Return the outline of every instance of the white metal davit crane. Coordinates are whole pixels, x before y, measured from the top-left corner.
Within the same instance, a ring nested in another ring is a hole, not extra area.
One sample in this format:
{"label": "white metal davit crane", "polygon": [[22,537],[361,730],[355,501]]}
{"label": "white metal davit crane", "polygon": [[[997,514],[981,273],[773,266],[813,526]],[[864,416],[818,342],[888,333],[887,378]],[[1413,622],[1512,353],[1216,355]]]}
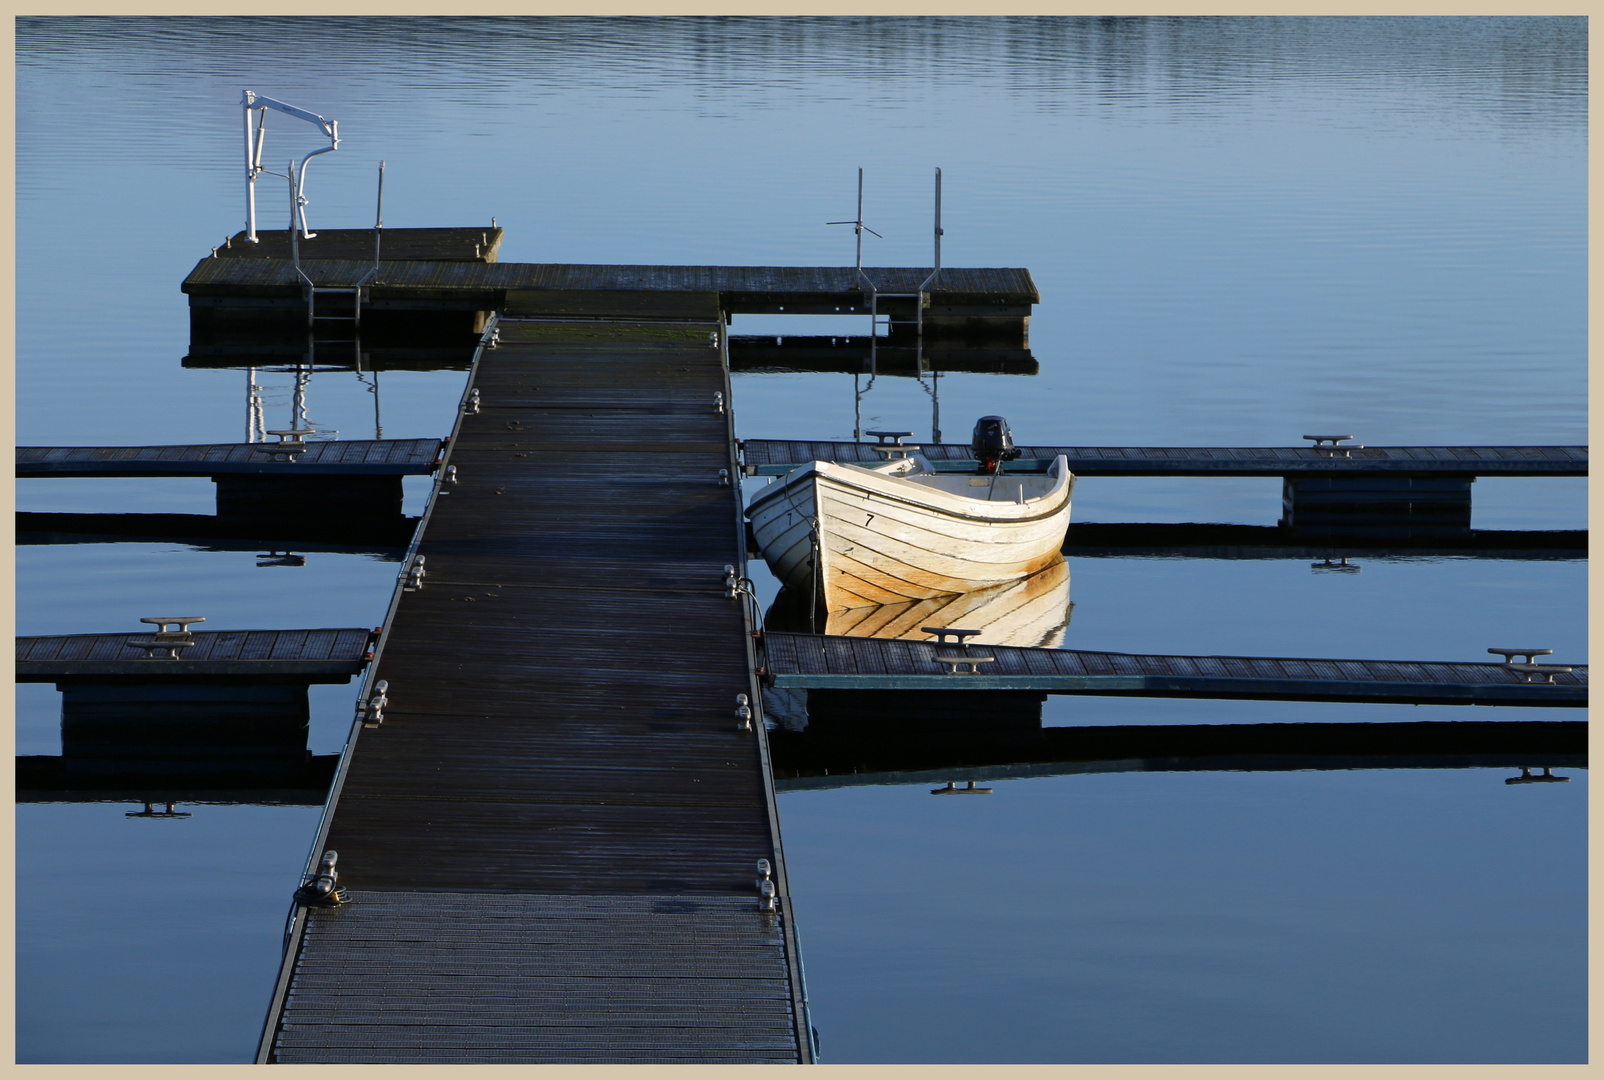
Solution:
{"label": "white metal davit crane", "polygon": [[[322,116],[277,100],[245,90],[241,101],[244,123],[247,200],[246,241],[254,243],[259,239],[256,233],[255,186],[256,177],[265,171],[261,163],[265,133],[266,110],[271,108],[317,125],[330,141],[330,145],[307,154],[296,168],[292,161],[289,179],[295,195],[290,230],[296,230],[298,216],[300,236],[307,238],[316,236],[306,228],[304,185],[306,168],[311,157],[338,150],[339,141],[337,121],[325,120]],[[260,114],[253,122],[253,111]]]}

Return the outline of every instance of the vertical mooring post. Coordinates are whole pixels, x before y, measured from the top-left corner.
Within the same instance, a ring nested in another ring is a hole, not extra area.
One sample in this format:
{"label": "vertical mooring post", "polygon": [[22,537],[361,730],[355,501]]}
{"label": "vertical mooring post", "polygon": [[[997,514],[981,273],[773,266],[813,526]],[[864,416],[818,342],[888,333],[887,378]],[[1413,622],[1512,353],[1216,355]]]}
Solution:
{"label": "vertical mooring post", "polygon": [[256,176],[256,169],[253,151],[253,136],[251,115],[254,95],[250,90],[244,90],[241,101],[244,125],[244,137],[247,215],[246,224],[246,242],[258,243],[255,227],[255,211],[254,184]]}
{"label": "vertical mooring post", "polygon": [[[922,294],[936,283],[941,270],[941,239],[944,233],[941,224],[941,170],[938,166],[935,171],[934,234],[933,271],[918,288]],[[920,304],[922,310],[924,299],[921,295]]]}
{"label": "vertical mooring post", "polygon": [[298,207],[298,194],[295,176],[294,163],[292,159],[287,168],[290,200],[290,211],[289,230],[292,249],[292,262],[298,274],[300,273],[299,246],[299,234],[296,228],[296,215]]}
{"label": "vertical mooring post", "polygon": [[376,275],[380,259],[380,249],[383,224],[382,219],[382,200],[385,169],[385,163],[382,159],[379,164],[375,232],[374,271]]}

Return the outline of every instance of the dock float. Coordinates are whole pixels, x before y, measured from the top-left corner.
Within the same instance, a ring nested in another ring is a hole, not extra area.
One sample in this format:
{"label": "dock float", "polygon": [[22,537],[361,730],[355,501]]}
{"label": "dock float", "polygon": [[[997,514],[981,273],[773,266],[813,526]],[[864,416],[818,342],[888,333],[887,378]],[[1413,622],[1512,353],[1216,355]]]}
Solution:
{"label": "dock float", "polygon": [[[1071,471],[1078,476],[1193,476],[1284,477],[1296,475],[1349,476],[1361,474],[1428,474],[1459,477],[1496,476],[1587,476],[1587,446],[1335,447],[1276,447],[1134,447],[1020,446],[1021,457],[1004,465],[1005,472],[1044,472],[1059,454],[1067,456]],[[747,439],[740,442],[745,473],[750,476],[781,476],[812,460],[871,465],[884,461],[874,443]],[[978,465],[968,444],[920,444],[920,451],[941,471],[974,471]]]}
{"label": "dock float", "polygon": [[163,638],[151,632],[16,637],[15,679],[19,682],[136,681],[198,681],[227,680],[341,683],[361,673],[371,658],[377,632],[364,628],[328,628],[324,629],[192,631]]}
{"label": "dock float", "polygon": [[[529,293],[543,294],[544,303],[564,305],[561,313],[583,317],[651,314],[651,306],[662,299],[671,309],[676,295],[715,292],[721,313],[868,314],[864,279],[855,267],[816,267],[673,265],[532,264],[460,260],[383,260],[366,292],[364,310],[515,311]],[[1030,309],[1041,299],[1028,271],[1021,268],[943,268],[937,281],[925,290],[929,299],[923,316],[927,334],[1007,326],[1022,340]],[[299,302],[304,320],[302,282],[289,259],[256,257],[249,250],[239,257],[202,259],[182,283],[193,312],[272,300]],[[907,305],[931,274],[929,267],[866,267],[862,271],[886,297],[878,304],[881,314]],[[370,258],[314,259],[304,255],[300,267],[315,284],[337,286],[362,280],[374,266]],[[228,253],[240,253],[241,245],[233,244]]]}
{"label": "dock float", "polygon": [[[655,295],[633,304],[628,293],[600,301],[580,320],[527,305],[486,332],[422,529],[395,596],[307,869],[310,882],[324,852],[335,851],[344,906],[295,906],[258,1057],[260,1063],[809,1062],[814,1057],[759,703],[750,606],[724,568],[745,566],[722,317],[716,294]],[[246,260],[217,260],[213,266],[263,270]]]}
{"label": "dock float", "polygon": [[437,467],[444,444],[440,439],[400,439],[392,440],[313,440],[301,442],[274,441],[251,443],[117,447],[16,447],[15,474],[18,478],[69,477],[135,477],[308,476],[333,477],[383,477],[431,474]]}
{"label": "dock float", "polygon": [[393,531],[402,519],[403,477],[428,475],[438,467],[444,443],[437,439],[375,440],[305,440],[306,432],[278,432],[280,440],[253,443],[127,447],[19,447],[16,451],[17,478],[116,477],[208,477],[216,484],[216,506],[219,517],[270,522],[315,518],[356,521]]}
{"label": "dock float", "polygon": [[1067,694],[1464,705],[1587,706],[1587,666],[1533,665],[1264,657],[1155,655],[977,645],[967,648],[930,642],[766,632],[767,684],[781,689],[1042,691]]}
{"label": "dock float", "polygon": [[[1461,538],[1471,533],[1471,485],[1480,476],[1560,477],[1587,476],[1587,446],[1517,446],[1369,447],[1347,444],[1352,435],[1306,435],[1314,445],[1303,447],[1115,447],[1021,446],[1021,456],[1004,467],[1009,472],[1042,472],[1061,454],[1077,477],[1155,476],[1176,477],[1281,477],[1283,482],[1281,524],[1303,538],[1403,540]],[[883,460],[887,444],[748,439],[741,443],[743,468],[747,476],[781,476],[810,461],[873,465]],[[978,466],[968,445],[943,443],[918,448],[938,471],[973,472]]]}

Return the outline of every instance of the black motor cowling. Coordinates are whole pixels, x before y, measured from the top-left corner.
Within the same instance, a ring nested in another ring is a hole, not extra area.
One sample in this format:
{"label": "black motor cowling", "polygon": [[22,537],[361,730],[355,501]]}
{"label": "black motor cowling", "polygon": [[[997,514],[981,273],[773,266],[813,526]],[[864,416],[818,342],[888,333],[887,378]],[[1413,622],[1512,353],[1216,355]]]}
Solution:
{"label": "black motor cowling", "polygon": [[971,444],[973,455],[979,462],[979,472],[986,474],[1000,472],[1001,463],[1019,458],[1022,452],[1015,447],[1008,423],[1002,416],[992,416],[980,417],[975,426]]}

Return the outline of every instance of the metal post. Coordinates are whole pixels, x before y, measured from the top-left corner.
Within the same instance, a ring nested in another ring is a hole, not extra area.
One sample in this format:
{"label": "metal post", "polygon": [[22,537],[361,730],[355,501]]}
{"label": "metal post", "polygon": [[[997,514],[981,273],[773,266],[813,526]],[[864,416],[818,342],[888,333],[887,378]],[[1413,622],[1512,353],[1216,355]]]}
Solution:
{"label": "metal post", "polygon": [[[932,287],[938,279],[941,269],[941,239],[944,234],[941,224],[941,170],[938,166],[935,171],[934,253],[934,265],[931,275],[918,287],[921,293]],[[921,310],[923,302],[921,297]]]}
{"label": "metal post", "polygon": [[377,271],[380,259],[380,247],[383,224],[382,219],[382,200],[385,166],[385,162],[381,159],[379,166],[377,205],[376,212],[374,270]]}
{"label": "metal post", "polygon": [[300,271],[299,250],[299,234],[296,228],[296,215],[298,207],[298,194],[293,159],[287,167],[287,171],[289,182],[290,206],[290,218],[288,227],[290,235],[292,250],[292,261],[298,273]]}
{"label": "metal post", "polygon": [[251,117],[254,94],[247,89],[242,96],[242,108],[244,123],[247,210],[246,229],[246,241],[253,243],[258,242],[255,227],[255,212],[254,183],[256,175],[255,162],[253,154],[252,121]]}
{"label": "metal post", "polygon": [[858,173],[858,188],[857,211],[855,227],[856,241],[856,267],[858,274],[862,277],[862,243],[863,221],[863,188],[864,182],[863,169],[859,166]]}

